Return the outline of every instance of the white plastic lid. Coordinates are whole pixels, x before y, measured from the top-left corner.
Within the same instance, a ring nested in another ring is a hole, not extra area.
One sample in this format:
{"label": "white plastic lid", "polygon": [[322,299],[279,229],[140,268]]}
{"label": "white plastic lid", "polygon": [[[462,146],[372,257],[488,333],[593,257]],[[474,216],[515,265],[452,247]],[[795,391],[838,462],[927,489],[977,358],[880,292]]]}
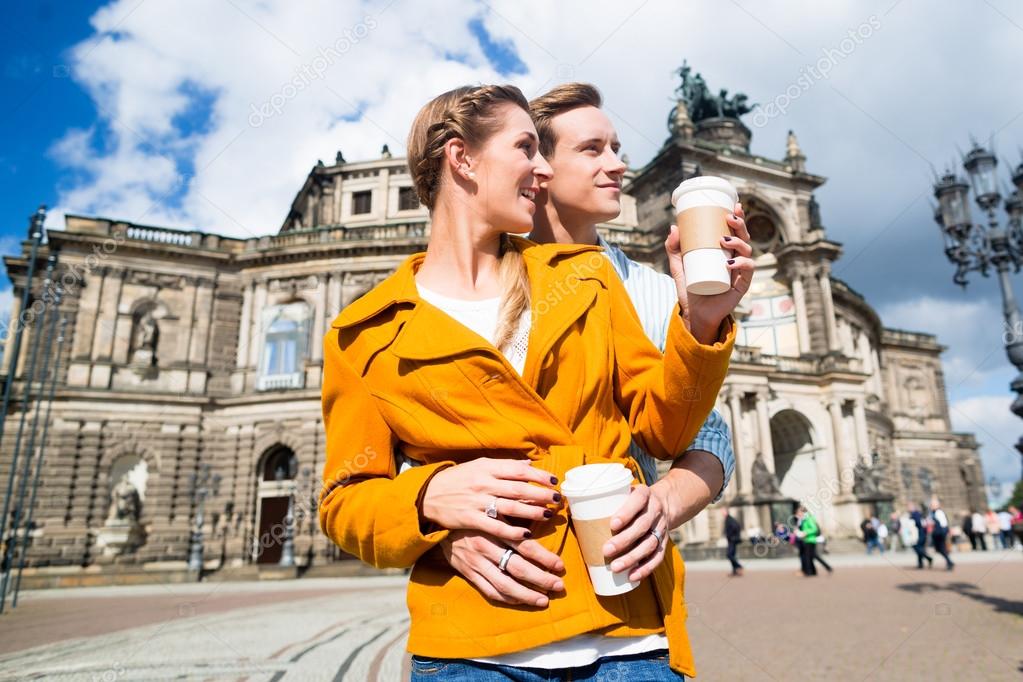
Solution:
{"label": "white plastic lid", "polygon": [[617,463],[593,464],[575,468],[566,472],[565,479],[560,488],[562,494],[571,498],[599,496],[631,484],[633,477],[632,472],[622,464]]}
{"label": "white plastic lid", "polygon": [[[713,176],[700,176],[682,182],[673,192],[671,197],[672,205],[677,208],[680,200],[683,196],[691,192],[720,192],[731,198],[731,205],[726,208],[730,211],[738,201],[738,195],[734,186],[724,178]],[[712,201],[706,203],[718,203]]]}

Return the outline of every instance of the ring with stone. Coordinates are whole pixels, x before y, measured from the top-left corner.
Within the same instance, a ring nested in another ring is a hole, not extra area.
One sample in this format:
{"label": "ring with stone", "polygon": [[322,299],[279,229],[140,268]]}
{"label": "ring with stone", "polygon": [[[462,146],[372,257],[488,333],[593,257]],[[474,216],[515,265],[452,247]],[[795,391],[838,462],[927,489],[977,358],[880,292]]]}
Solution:
{"label": "ring with stone", "polygon": [[509,548],[505,550],[505,551],[500,560],[498,566],[501,571],[507,573],[507,566],[508,562],[514,553],[514,549]]}
{"label": "ring with stone", "polygon": [[655,528],[654,528],[650,530],[650,533],[653,534],[659,544],[660,544],[663,538],[661,531],[659,531]]}
{"label": "ring with stone", "polygon": [[496,519],[498,515],[497,506],[497,497],[494,497],[493,499],[486,509],[486,515],[491,518]]}

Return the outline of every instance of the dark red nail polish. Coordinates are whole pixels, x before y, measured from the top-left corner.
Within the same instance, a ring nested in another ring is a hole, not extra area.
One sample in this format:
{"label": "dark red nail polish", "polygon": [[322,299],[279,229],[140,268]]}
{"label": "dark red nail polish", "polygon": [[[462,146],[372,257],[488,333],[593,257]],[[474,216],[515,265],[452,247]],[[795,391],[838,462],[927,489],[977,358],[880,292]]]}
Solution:
{"label": "dark red nail polish", "polygon": [[552,485],[556,485],[558,482],[558,478],[554,476],[551,476],[550,481]]}
{"label": "dark red nail polish", "polygon": [[733,259],[729,259],[728,261],[727,259],[727,264],[729,264],[730,265],[735,263],[735,260]]}
{"label": "dark red nail polish", "polygon": [[527,530],[523,532],[523,537],[527,539],[532,537],[532,532],[528,530]]}
{"label": "dark red nail polish", "polygon": [[548,518],[548,519],[552,517],[553,513],[551,510],[547,509],[546,508],[543,512],[543,513],[544,518]]}
{"label": "dark red nail polish", "polygon": [[553,494],[553,498],[554,502],[560,502],[562,498],[561,494],[556,492]]}
{"label": "dark red nail polish", "polygon": [[733,238],[729,236],[725,236],[722,238],[726,241],[731,241],[732,239]]}

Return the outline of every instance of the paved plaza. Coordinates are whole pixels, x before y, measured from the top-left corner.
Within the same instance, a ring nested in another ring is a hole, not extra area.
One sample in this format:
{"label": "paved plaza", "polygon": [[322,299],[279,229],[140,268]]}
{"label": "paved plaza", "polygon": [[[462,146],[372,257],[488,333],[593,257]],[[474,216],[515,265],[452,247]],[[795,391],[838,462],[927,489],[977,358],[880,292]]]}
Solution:
{"label": "paved plaza", "polygon": [[[1017,551],[953,555],[959,564],[952,573],[939,568],[916,571],[911,554],[830,557],[836,573],[807,579],[798,575],[795,560],[751,560],[743,578],[728,578],[726,561],[690,562],[687,583],[690,629],[700,680],[1018,680],[1023,678],[1023,553]],[[17,609],[0,617],[0,677],[6,679],[99,680],[369,680],[408,680],[404,575],[272,582],[81,588],[25,592]]]}

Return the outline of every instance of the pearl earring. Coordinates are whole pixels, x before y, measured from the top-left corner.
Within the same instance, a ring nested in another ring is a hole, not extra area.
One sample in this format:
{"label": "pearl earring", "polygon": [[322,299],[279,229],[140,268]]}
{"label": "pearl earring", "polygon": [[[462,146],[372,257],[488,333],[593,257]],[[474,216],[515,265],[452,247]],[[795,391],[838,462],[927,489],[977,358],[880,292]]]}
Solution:
{"label": "pearl earring", "polygon": [[470,179],[475,179],[476,175],[476,173],[475,172],[470,170],[468,173],[469,180]]}

